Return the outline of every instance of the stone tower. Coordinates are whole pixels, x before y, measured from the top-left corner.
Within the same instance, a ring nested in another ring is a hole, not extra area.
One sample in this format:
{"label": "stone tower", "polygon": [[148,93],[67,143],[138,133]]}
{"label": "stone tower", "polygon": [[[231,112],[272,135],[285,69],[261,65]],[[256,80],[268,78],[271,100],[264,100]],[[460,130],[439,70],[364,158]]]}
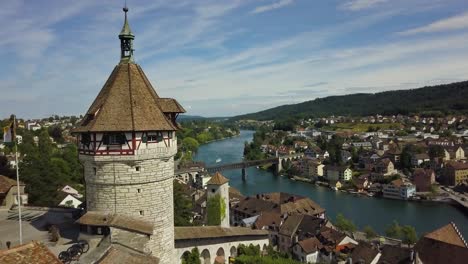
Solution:
{"label": "stone tower", "polygon": [[84,175],[86,186],[86,200],[87,210],[105,213],[126,215],[140,218],[153,224],[154,230],[147,247],[151,254],[159,258],[162,264],[174,263],[173,181],[174,171],[174,157],[177,151],[177,141],[175,132],[178,128],[176,121],[178,114],[186,111],[175,99],[159,97],[139,65],[135,64],[133,58],[133,41],[135,37],[130,28],[127,18],[128,8],[124,7],[125,21],[119,37],[121,45],[121,60],[115,68],[85,115],[80,125],[73,131],[78,140],[79,158],[84,167]]}
{"label": "stone tower", "polygon": [[[222,175],[218,171],[207,183],[207,199],[209,200],[217,195],[221,198],[220,202],[224,204],[224,213],[220,212],[215,213],[221,213],[222,217],[221,216],[220,227],[230,227],[229,204],[229,183],[228,185],[229,180]],[[211,217],[210,212],[208,212],[208,217]],[[207,206],[209,204],[207,201]]]}

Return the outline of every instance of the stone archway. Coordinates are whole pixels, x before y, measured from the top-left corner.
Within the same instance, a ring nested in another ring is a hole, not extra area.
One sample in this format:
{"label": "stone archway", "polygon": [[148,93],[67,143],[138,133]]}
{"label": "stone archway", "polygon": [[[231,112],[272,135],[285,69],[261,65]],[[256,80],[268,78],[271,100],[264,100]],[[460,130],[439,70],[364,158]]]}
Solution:
{"label": "stone archway", "polygon": [[264,256],[268,255],[268,249],[266,244],[263,244],[262,251],[261,250],[261,255]]}
{"label": "stone archway", "polygon": [[210,252],[206,249],[205,249],[201,252],[200,257],[201,255],[201,262],[204,264],[211,264],[211,259]]}
{"label": "stone archway", "polygon": [[215,262],[213,263],[218,264],[222,264],[226,263],[225,254],[225,252],[223,248],[221,247],[217,250],[216,255]]}
{"label": "stone archway", "polygon": [[186,251],[181,255],[180,259],[180,263],[183,263],[183,261],[191,252],[187,250],[188,251]]}
{"label": "stone archway", "polygon": [[230,250],[230,257],[237,257],[237,250],[235,246],[232,246]]}

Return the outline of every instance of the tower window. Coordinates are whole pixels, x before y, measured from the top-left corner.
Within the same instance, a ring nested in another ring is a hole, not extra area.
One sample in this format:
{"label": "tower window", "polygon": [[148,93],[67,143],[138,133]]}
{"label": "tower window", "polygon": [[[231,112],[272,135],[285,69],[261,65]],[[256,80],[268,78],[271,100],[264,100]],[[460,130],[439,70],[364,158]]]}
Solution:
{"label": "tower window", "polygon": [[137,191],[137,193],[141,193],[141,189],[138,188]]}
{"label": "tower window", "polygon": [[102,139],[104,144],[109,145],[121,145],[126,143],[127,141],[125,134],[121,133],[113,133],[109,134],[104,134]]}
{"label": "tower window", "polygon": [[139,213],[142,217],[144,215],[144,211],[142,210],[140,210]]}
{"label": "tower window", "polygon": [[215,189],[213,187],[212,192],[215,193]]}
{"label": "tower window", "polygon": [[140,170],[140,166],[136,166],[135,169],[135,171],[139,172]]}
{"label": "tower window", "polygon": [[95,177],[97,173],[97,168],[95,167],[93,167],[93,170]]}

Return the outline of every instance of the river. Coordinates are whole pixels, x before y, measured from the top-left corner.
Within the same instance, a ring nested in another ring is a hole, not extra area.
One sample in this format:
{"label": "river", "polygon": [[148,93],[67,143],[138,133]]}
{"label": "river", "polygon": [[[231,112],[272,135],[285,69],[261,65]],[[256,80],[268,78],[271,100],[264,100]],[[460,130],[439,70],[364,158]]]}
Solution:
{"label": "river", "polygon": [[[247,181],[243,182],[241,178],[241,170],[224,171],[223,175],[230,179],[229,184],[245,195],[253,195],[258,193],[275,192],[285,192],[309,197],[320,205],[325,208],[328,216],[334,219],[338,213],[342,213],[345,217],[352,219],[359,229],[369,224],[379,233],[384,234],[386,227],[396,220],[402,225],[411,225],[415,227],[419,235],[426,233],[453,221],[467,239],[468,237],[468,216],[464,214],[462,210],[451,205],[430,203],[413,202],[356,196],[339,192],[335,192],[323,187],[319,187],[308,183],[292,181],[285,177],[276,176],[272,173],[254,168],[247,168]],[[208,165],[238,162],[242,160],[244,142],[252,140],[254,132],[243,130],[238,137],[232,138],[201,145],[194,160],[203,161]],[[215,163],[218,158],[222,159],[220,163]]]}

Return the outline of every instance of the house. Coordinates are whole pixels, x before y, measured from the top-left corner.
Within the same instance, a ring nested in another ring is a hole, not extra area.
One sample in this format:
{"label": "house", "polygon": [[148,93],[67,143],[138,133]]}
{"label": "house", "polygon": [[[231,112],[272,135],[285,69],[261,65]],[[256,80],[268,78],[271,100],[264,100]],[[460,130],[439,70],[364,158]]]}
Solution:
{"label": "house", "polygon": [[376,193],[377,193],[381,192],[383,188],[382,184],[378,183],[372,183],[369,187],[369,192]]}
{"label": "house", "polygon": [[341,161],[344,163],[346,163],[351,160],[352,156],[351,152],[346,150],[342,150],[341,153]]}
{"label": "house", "polygon": [[61,190],[63,192],[67,194],[69,194],[77,198],[81,198],[84,196],[80,194],[77,190],[72,187],[68,185],[64,186]]}
{"label": "house", "polygon": [[331,182],[342,181],[350,181],[352,177],[352,171],[349,167],[345,166],[328,166],[328,164],[325,168],[326,174],[327,179]]}
{"label": "house", "polygon": [[330,187],[334,190],[338,190],[342,188],[342,183],[339,181],[335,181],[337,182],[330,182]]}
{"label": "house", "polygon": [[370,142],[365,141],[363,142],[353,142],[350,144],[354,147],[358,149],[362,148],[363,149],[372,149],[372,143]]}
{"label": "house", "polygon": [[317,146],[310,146],[312,147],[308,148],[304,151],[304,155],[307,157],[316,158],[322,153],[322,150]]}
{"label": "house", "polygon": [[318,233],[317,237],[321,243],[325,246],[333,246],[334,248],[338,246],[342,246],[348,244],[358,245],[359,243],[350,237],[343,233],[332,228],[325,226],[323,226],[320,230],[319,235]]}
{"label": "house", "polygon": [[413,167],[418,167],[422,164],[426,162],[430,162],[430,158],[428,154],[424,153],[419,153],[421,154],[413,154],[411,158],[411,163]]}
{"label": "house", "polygon": [[274,247],[278,246],[278,237],[279,227],[283,224],[283,220],[281,215],[280,212],[274,211],[276,212],[262,212],[257,218],[255,222],[252,226],[254,229],[263,230],[267,230],[269,233],[269,237],[270,245]]}
{"label": "house", "polygon": [[64,194],[67,195],[63,199],[59,204],[59,206],[74,208],[77,208],[83,203],[74,196],[70,194]]}
{"label": "house", "polygon": [[348,260],[348,263],[353,264],[367,263],[372,264],[377,264],[381,256],[381,254],[378,249],[373,247],[370,243],[360,242],[352,251],[352,252]]}
{"label": "house", "polygon": [[[17,185],[16,181],[0,174],[0,208],[5,208],[9,209],[13,206],[18,204],[17,193]],[[20,181],[20,196],[21,204],[23,205],[28,203],[28,194],[25,193],[25,184]]]}
{"label": "house", "polygon": [[389,150],[385,151],[384,156],[385,156],[391,159],[394,164],[399,164],[402,152],[402,151],[399,145],[395,143],[391,143],[393,144],[389,144],[388,149]]}
{"label": "house", "polygon": [[411,183],[403,182],[403,180],[399,179],[397,179],[388,184],[384,184],[383,189],[383,195],[385,198],[398,199],[407,199],[411,197],[415,194],[416,190],[415,186]]}
{"label": "house", "polygon": [[357,191],[360,192],[364,191],[364,190],[368,189],[371,184],[368,180],[368,178],[366,177],[362,177],[362,176],[360,177],[354,181],[355,186]]}
{"label": "house", "polygon": [[295,150],[287,146],[281,145],[280,147],[279,145],[277,152],[278,150],[278,154],[283,155],[290,155],[295,153]]}
{"label": "house", "polygon": [[431,191],[431,187],[435,182],[435,172],[431,169],[424,169],[418,168],[420,169],[416,169],[413,173],[413,181],[416,187],[416,191],[419,192],[429,192]]}
{"label": "house", "polygon": [[261,214],[265,212],[277,212],[282,215],[290,213],[298,213],[315,216],[321,218],[325,218],[325,209],[322,208],[316,203],[309,198],[297,195],[280,192],[268,193],[245,197],[236,204],[229,209],[231,209],[230,214],[232,218],[231,221],[233,225],[240,224],[242,219]]}
{"label": "house", "polygon": [[439,263],[462,264],[466,263],[468,259],[468,246],[466,241],[461,234],[456,225],[452,222],[434,231],[427,234],[418,241],[414,248],[416,252],[416,263],[433,264]]}
{"label": "house", "polygon": [[320,250],[324,247],[316,237],[312,237],[298,242],[294,247],[293,253],[295,257],[295,258],[304,263],[317,263],[319,260],[319,256]]}
{"label": "house", "polygon": [[280,251],[290,253],[296,249],[294,245],[300,241],[313,237],[315,237],[320,230],[322,226],[326,226],[327,220],[308,215],[298,214],[294,214],[287,216],[280,228],[278,235],[279,247]]}
{"label": "house", "polygon": [[451,186],[460,184],[468,181],[468,163],[458,162],[454,161],[452,162],[448,162],[445,167],[443,175],[444,179],[444,184],[449,185]]}
{"label": "house", "polygon": [[398,172],[395,170],[394,163],[388,158],[382,158],[384,159],[380,159],[376,164],[374,168],[375,172],[383,174],[385,176],[392,175]]}
{"label": "house", "polygon": [[390,264],[394,263],[403,264],[407,264],[414,263],[415,257],[414,251],[411,250],[411,249],[399,246],[391,245],[383,245],[380,250],[381,255],[378,261],[378,264]]}
{"label": "house", "polygon": [[308,148],[308,143],[304,141],[296,141],[294,142],[294,146],[297,150],[298,149],[304,150]]}
{"label": "house", "polygon": [[300,170],[304,176],[312,178],[316,178],[324,176],[323,175],[323,168],[326,166],[322,164],[320,160],[314,158],[310,158],[306,157],[301,160],[300,165]]}
{"label": "house", "polygon": [[460,146],[454,146],[452,147],[445,147],[444,150],[444,160],[448,161],[449,160],[460,160],[465,159],[465,153],[464,149]]}
{"label": "house", "polygon": [[329,152],[328,151],[324,151],[321,155],[318,156],[320,157],[321,156],[323,159],[326,159],[330,157]]}

